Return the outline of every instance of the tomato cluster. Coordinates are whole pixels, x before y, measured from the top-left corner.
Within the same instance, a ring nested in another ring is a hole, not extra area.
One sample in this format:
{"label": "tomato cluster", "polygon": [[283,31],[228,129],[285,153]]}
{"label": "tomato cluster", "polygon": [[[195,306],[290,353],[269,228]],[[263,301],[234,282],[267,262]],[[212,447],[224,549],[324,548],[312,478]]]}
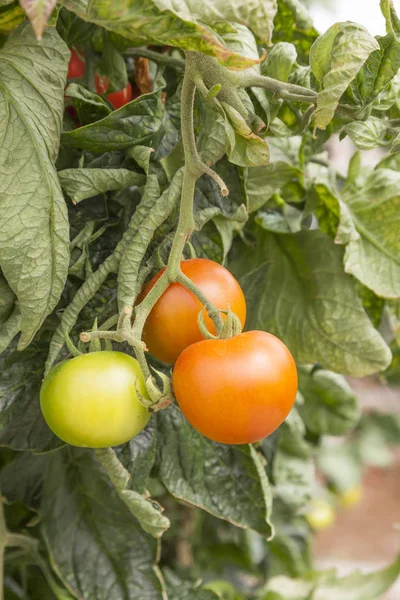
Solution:
{"label": "tomato cluster", "polygon": [[[133,88],[129,81],[123,89],[106,94],[110,84],[110,82],[107,78],[99,76],[96,72],[95,77],[95,84],[97,93],[101,95],[106,95],[106,98],[116,110],[118,109],[139,96],[140,92],[136,85]],[[85,70],[85,63],[76,50],[72,47],[71,51],[71,55],[68,67],[67,79],[80,79],[84,76]]]}
{"label": "tomato cluster", "polygon": [[[297,391],[297,372],[294,360],[288,348],[276,337],[263,331],[251,331],[239,334],[227,339],[214,337],[204,340],[197,319],[203,305],[189,290],[179,283],[172,283],[154,306],[146,322],[143,338],[153,357],[173,365],[173,386],[175,395],[182,412],[195,429],[211,440],[227,444],[245,444],[257,441],[271,434],[285,419],[293,406]],[[147,424],[149,414],[139,401],[139,394],[146,398],[146,388],[138,362],[128,355],[117,352],[98,352],[78,357],[56,366],[45,380],[41,395],[42,410],[48,424],[59,437],[72,445],[98,447],[121,444],[132,438]],[[246,317],[246,304],[243,292],[233,275],[221,265],[207,259],[193,259],[181,262],[181,270],[221,312],[230,308],[239,318],[243,327]],[[161,276],[162,270],[144,288],[139,300],[143,300]],[[206,316],[205,321],[210,333],[215,333],[214,323]]]}

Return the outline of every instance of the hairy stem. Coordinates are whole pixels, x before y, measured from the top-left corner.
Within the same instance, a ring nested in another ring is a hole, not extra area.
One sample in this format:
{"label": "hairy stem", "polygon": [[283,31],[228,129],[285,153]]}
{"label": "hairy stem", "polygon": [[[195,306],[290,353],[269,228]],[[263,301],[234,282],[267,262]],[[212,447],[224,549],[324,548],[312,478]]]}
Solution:
{"label": "hairy stem", "polygon": [[313,90],[301,86],[280,81],[266,76],[253,74],[253,73],[242,72],[237,75],[238,81],[238,87],[261,87],[279,95],[281,98],[289,100],[314,104],[317,102],[317,93]]}

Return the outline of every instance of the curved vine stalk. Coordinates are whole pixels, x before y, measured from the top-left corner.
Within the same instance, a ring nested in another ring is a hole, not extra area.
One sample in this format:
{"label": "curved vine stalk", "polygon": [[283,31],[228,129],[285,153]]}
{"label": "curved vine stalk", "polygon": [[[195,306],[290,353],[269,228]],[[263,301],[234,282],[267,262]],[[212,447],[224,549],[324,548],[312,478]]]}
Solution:
{"label": "curved vine stalk", "polygon": [[[183,177],[178,225],[173,240],[165,271],[143,300],[135,307],[133,325],[131,325],[132,308],[128,306],[123,309],[116,331],[106,331],[98,330],[81,334],[81,341],[89,342],[99,338],[120,342],[125,341],[131,345],[140,364],[151,400],[153,410],[165,406],[165,397],[170,396],[170,390],[163,377],[163,390],[159,391],[144,354],[146,349],[141,340],[145,323],[152,309],[171,283],[178,282],[189,290],[196,296],[207,311],[214,324],[218,337],[223,329],[223,321],[220,310],[214,306],[194,283],[182,273],[180,265],[184,249],[195,229],[194,214],[194,199],[196,182],[205,173],[216,182],[223,196],[229,195],[228,189],[219,175],[202,161],[197,149],[194,130],[194,106],[196,89],[211,101],[220,94],[229,104],[237,107],[240,111],[244,109],[235,94],[237,89],[241,87],[256,86],[268,89],[286,99],[315,105],[317,96],[315,91],[299,86],[278,81],[268,77],[241,72],[233,73],[226,70],[214,59],[191,52],[186,52],[186,66],[183,80],[181,98],[181,117],[182,139],[185,163]],[[309,121],[315,109],[313,105],[305,114],[305,124]]]}

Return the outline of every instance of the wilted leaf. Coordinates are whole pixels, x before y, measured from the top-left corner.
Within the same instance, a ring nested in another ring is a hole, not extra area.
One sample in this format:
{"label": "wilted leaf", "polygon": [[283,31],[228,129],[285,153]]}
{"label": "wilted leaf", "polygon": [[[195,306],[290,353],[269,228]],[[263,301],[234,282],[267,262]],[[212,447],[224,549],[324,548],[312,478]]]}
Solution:
{"label": "wilted leaf", "polygon": [[34,32],[37,39],[41,40],[44,31],[48,21],[55,7],[57,0],[20,0],[20,3],[31,23]]}

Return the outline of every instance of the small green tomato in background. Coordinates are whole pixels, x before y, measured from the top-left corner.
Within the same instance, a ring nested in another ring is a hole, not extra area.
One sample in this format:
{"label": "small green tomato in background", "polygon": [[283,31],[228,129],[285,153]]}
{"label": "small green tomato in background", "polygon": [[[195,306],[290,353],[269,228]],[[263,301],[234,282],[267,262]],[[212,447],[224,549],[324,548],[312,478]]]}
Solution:
{"label": "small green tomato in background", "polygon": [[70,445],[82,447],[99,448],[119,445],[128,441],[139,433],[148,423],[151,414],[143,407],[138,398],[138,390],[143,397],[148,398],[144,380],[139,364],[133,357],[121,352],[104,351],[85,354],[56,365],[47,376],[42,386],[40,398],[42,413],[48,425],[57,436]]}
{"label": "small green tomato in background", "polygon": [[336,514],[330,503],[324,499],[320,498],[321,499],[315,499],[311,502],[309,511],[305,516],[310,526],[316,531],[320,531],[329,528],[333,524],[336,519]]}
{"label": "small green tomato in background", "polygon": [[346,508],[351,508],[359,504],[362,499],[363,495],[363,488],[361,484],[350,487],[346,491],[339,493],[339,503],[341,507]]}

